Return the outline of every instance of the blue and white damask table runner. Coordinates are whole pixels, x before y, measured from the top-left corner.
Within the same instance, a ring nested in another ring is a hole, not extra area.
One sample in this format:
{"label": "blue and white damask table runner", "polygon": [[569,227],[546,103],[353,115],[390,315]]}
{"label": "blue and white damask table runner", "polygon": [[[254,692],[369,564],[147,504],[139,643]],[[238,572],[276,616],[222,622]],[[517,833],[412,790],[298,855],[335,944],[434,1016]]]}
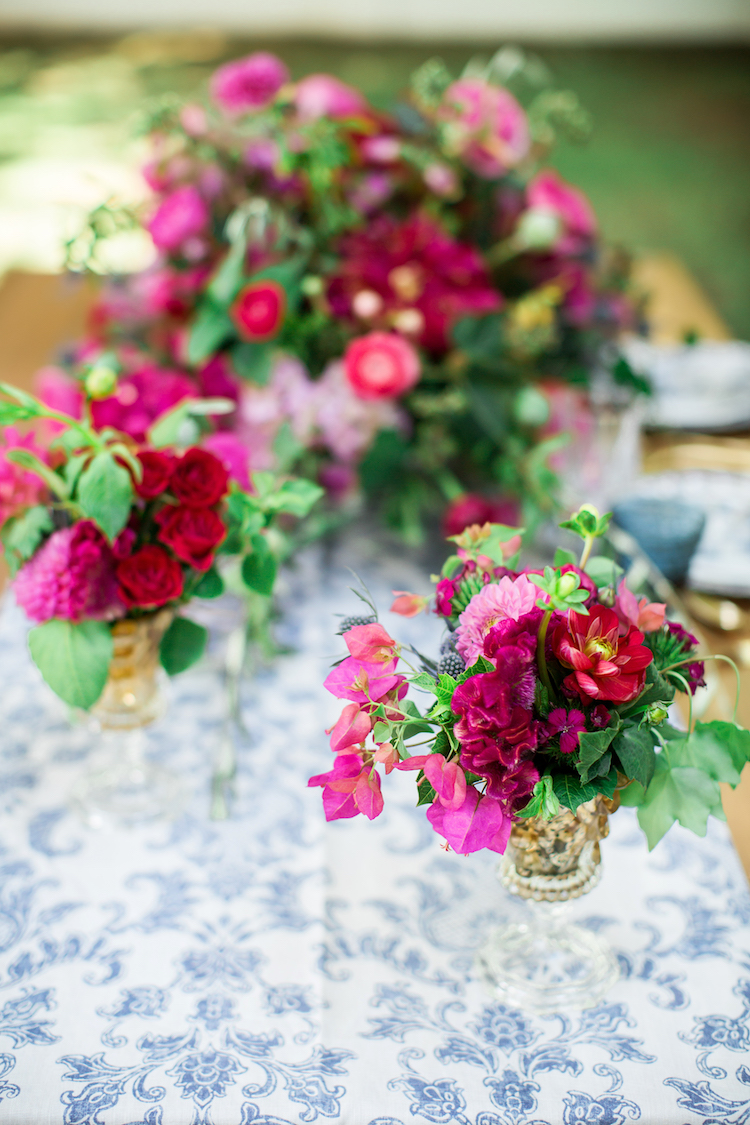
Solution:
{"label": "blue and white damask table runner", "polygon": [[[492,1001],[473,970],[474,952],[492,926],[518,909],[496,883],[494,857],[446,854],[413,801],[413,779],[395,773],[385,782],[386,813],[374,824],[353,820],[324,825],[318,790],[305,789],[307,775],[327,769],[330,755],[323,731],[338,711],[320,684],[336,648],[332,614],[355,609],[344,571],[319,568],[313,555],[288,584],[283,632],[293,651],[244,687],[244,716],[253,738],[241,752],[237,802],[228,823],[207,821],[209,770],[226,711],[217,673],[209,663],[175,681],[170,714],[150,735],[153,754],[189,779],[196,795],[188,814],[174,824],[144,826],[123,833],[87,830],[66,808],[66,795],[85,767],[89,735],[73,727],[24,654],[24,622],[8,603],[0,621],[0,771],[0,1122],[26,1125],[282,1125],[333,1120],[344,1125],[562,1125],[617,1125],[637,1119],[649,1125],[744,1125],[750,1118],[750,896],[725,828],[715,825],[704,842],[675,828],[650,857],[629,809],[618,812],[603,848],[605,877],[598,888],[574,906],[577,916],[606,934],[621,958],[622,978],[599,1008],[568,1017],[536,1018]],[[425,580],[394,561],[369,570],[381,605],[391,588],[425,588]],[[425,646],[436,623],[398,623]]]}

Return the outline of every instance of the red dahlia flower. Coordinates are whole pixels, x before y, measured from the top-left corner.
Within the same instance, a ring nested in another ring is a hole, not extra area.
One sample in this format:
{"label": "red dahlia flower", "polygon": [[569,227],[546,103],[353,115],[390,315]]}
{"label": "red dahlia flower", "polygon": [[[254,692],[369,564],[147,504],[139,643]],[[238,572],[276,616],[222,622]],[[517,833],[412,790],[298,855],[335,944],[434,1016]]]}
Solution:
{"label": "red dahlia flower", "polygon": [[643,645],[644,635],[632,626],[624,636],[619,636],[619,619],[613,610],[600,606],[594,606],[587,617],[572,610],[555,628],[552,639],[553,652],[564,666],[572,668],[573,672],[564,679],[564,686],[584,699],[603,699],[623,704],[634,699],[644,690],[645,670],[654,657],[649,649]]}

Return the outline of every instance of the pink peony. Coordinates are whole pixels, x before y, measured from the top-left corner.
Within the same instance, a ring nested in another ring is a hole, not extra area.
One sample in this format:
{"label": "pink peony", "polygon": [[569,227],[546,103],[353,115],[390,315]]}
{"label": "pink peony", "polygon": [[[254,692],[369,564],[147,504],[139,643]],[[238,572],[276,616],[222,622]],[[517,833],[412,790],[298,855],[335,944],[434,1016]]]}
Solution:
{"label": "pink peony", "polygon": [[490,84],[479,78],[465,78],[452,83],[446,91],[439,116],[444,124],[447,151],[458,154],[470,168],[483,178],[493,179],[504,175],[523,160],[530,148],[530,138],[526,114],[514,97],[504,88]]}
{"label": "pink peony", "polygon": [[124,615],[125,608],[119,598],[113,552],[103,535],[92,521],[84,520],[71,527],[55,531],[32,558],[19,571],[13,583],[16,601],[31,620],[40,623],[53,618],[76,621],[86,618],[105,620]]}
{"label": "pink peony", "polygon": [[8,460],[6,454],[10,449],[24,449],[35,454],[45,464],[48,460],[47,452],[37,446],[33,434],[22,436],[15,427],[9,426],[4,429],[2,436],[3,445],[0,449],[0,526],[25,508],[39,504],[46,495],[46,487],[41,478]]}
{"label": "pink peony", "polygon": [[435,831],[444,838],[457,853],[465,855],[485,848],[502,854],[506,849],[512,826],[512,820],[501,803],[487,795],[481,796],[473,786],[467,786],[463,803],[457,808],[446,806],[438,798],[427,811],[427,817]]}
{"label": "pink peony", "polygon": [[210,91],[213,99],[228,116],[235,116],[264,108],[271,103],[281,87],[289,80],[289,73],[284,63],[276,56],[266,52],[257,52],[242,59],[230,62],[220,67],[213,75],[210,82]]}
{"label": "pink peony", "polygon": [[666,603],[651,603],[644,597],[638,601],[633,593],[627,587],[623,578],[618,587],[614,608],[620,623],[619,631],[623,636],[632,625],[643,633],[654,632],[660,629],[664,625]]}
{"label": "pink peony", "polygon": [[490,583],[474,596],[460,616],[456,634],[457,639],[456,648],[469,667],[484,653],[485,640],[491,628],[504,619],[517,620],[534,609],[540,591],[524,573],[515,578],[503,577],[496,583]]}
{"label": "pink peony", "polygon": [[357,395],[364,399],[394,398],[404,394],[416,385],[420,377],[420,360],[413,347],[401,337],[391,333],[373,332],[354,340],[348,345],[344,358],[344,367],[347,379]]}
{"label": "pink peony", "polygon": [[360,92],[330,75],[322,73],[309,75],[297,83],[295,90],[295,104],[300,118],[304,121],[312,121],[322,117],[338,119],[356,116],[367,111],[367,104]]}
{"label": "pink peony", "polygon": [[553,170],[546,169],[539,172],[530,182],[527,188],[527,199],[530,208],[553,214],[560,220],[562,229],[558,238],[553,245],[554,250],[562,254],[574,254],[584,249],[596,233],[596,219],[590,203],[582,192],[567,183]]}
{"label": "pink peony", "polygon": [[157,248],[170,252],[176,252],[189,240],[204,232],[209,223],[210,215],[207,204],[195,187],[189,185],[178,188],[164,198],[147,225],[148,229]]}
{"label": "pink peony", "polygon": [[92,418],[97,429],[112,427],[130,435],[138,441],[145,440],[147,431],[155,420],[184,399],[196,397],[196,389],[192,382],[181,372],[160,368],[154,364],[148,364],[119,380],[115,396],[92,403]]}

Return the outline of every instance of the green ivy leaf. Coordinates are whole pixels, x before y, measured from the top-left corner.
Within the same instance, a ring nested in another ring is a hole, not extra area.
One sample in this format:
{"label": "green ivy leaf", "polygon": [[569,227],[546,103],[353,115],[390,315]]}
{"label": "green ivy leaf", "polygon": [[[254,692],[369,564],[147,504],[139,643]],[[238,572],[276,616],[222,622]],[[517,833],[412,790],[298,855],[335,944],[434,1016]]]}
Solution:
{"label": "green ivy leaf", "polygon": [[95,456],[80,476],[77,489],[77,497],[84,514],[98,525],[110,541],[114,540],[127,523],[134,497],[132,481],[129,472],[115,461],[110,452],[103,451]]}
{"label": "green ivy leaf", "polygon": [[457,679],[456,683],[461,684],[476,675],[494,671],[495,669],[493,664],[481,655],[476,662],[469,668],[464,671]]}
{"label": "green ivy leaf", "polygon": [[[653,703],[665,703],[669,705],[675,697],[675,687],[659,672],[653,662],[646,669],[645,690],[638,698],[636,713],[640,713]],[[626,706],[621,709],[621,713],[626,713],[631,709]]]}
{"label": "green ivy leaf", "polygon": [[544,774],[534,786],[533,794],[528,804],[522,809],[518,815],[524,818],[528,818],[532,816],[541,816],[548,820],[560,812],[560,801],[554,790],[553,780],[550,774]]}
{"label": "green ivy leaf", "polygon": [[224,591],[224,581],[214,565],[203,576],[194,590],[194,595],[206,599],[211,599],[219,597]]}
{"label": "green ivy leaf", "polygon": [[43,506],[35,506],[26,510],[22,515],[7,521],[0,531],[0,535],[3,545],[7,564],[12,578],[23,563],[32,557],[45,533],[53,530],[53,521],[47,508]]}
{"label": "green ivy leaf", "polygon": [[425,671],[411,678],[409,682],[414,685],[422,688],[437,696],[438,692],[438,686],[434,677]]}
{"label": "green ivy leaf", "polygon": [[653,735],[648,727],[641,728],[627,723],[617,736],[612,745],[612,749],[617,755],[621,764],[623,773],[630,779],[637,781],[646,789],[653,778],[656,760]]}
{"label": "green ivy leaf", "polygon": [[241,342],[234,345],[230,350],[232,365],[240,377],[258,386],[266,386],[270,380],[273,368],[273,350],[268,344],[247,342]]}
{"label": "green ivy leaf", "polygon": [[750,731],[744,730],[728,722],[715,721],[707,723],[697,723],[692,733],[680,742],[675,741],[670,744],[669,751],[670,762],[681,767],[695,767],[717,782],[725,782],[734,787],[739,783],[742,770],[750,759]]}
{"label": "green ivy leaf", "polygon": [[234,325],[225,309],[207,300],[198,308],[188,341],[188,359],[191,364],[199,364],[218,350],[225,341],[236,334]]}
{"label": "green ivy leaf", "polygon": [[676,821],[699,836],[705,836],[708,816],[712,814],[722,816],[721,796],[718,782],[699,769],[692,767],[670,767],[662,752],[657,757],[655,774],[638,809],[638,822],[646,835],[649,849],[651,851]]}
{"label": "green ivy leaf", "polygon": [[[579,756],[576,762],[576,767],[580,773],[582,782],[588,782],[593,768],[605,754],[616,735],[619,727],[615,725],[593,732],[582,732],[579,736]],[[599,771],[594,769],[592,774],[596,775]]]}
{"label": "green ivy leaf", "polygon": [[206,628],[184,617],[176,616],[162,638],[160,645],[160,658],[162,665],[169,675],[173,676],[186,670],[199,660],[205,649],[208,634]]}
{"label": "green ivy leaf", "polygon": [[617,784],[617,772],[613,767],[605,777],[595,777],[585,784],[571,774],[559,774],[553,778],[554,792],[561,804],[575,812],[579,805],[592,799],[600,793],[609,798],[613,797]]}
{"label": "green ivy leaf", "polygon": [[422,770],[420,770],[417,777],[417,790],[418,794],[417,807],[433,803],[436,796],[436,792]]}
{"label": "green ivy leaf", "polygon": [[58,696],[71,706],[88,710],[99,699],[107,680],[113,649],[111,630],[106,623],[90,620],[74,623],[57,619],[52,619],[30,630],[29,646],[32,657],[46,682]]}
{"label": "green ivy leaf", "polygon": [[264,536],[257,534],[251,538],[252,553],[245,556],[242,562],[241,571],[242,579],[247,587],[264,596],[268,596],[272,593],[277,571],[277,562]]}

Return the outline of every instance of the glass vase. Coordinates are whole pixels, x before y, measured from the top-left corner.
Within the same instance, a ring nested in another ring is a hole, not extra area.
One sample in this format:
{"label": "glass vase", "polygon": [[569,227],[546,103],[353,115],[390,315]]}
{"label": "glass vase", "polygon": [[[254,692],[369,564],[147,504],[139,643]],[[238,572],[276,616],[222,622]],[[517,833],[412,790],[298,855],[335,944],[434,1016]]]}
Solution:
{"label": "glass vase", "polygon": [[496,998],[512,1006],[544,1013],[581,1009],[598,1004],[619,977],[618,962],[603,937],[569,921],[569,903],[594,888],[601,877],[600,841],[609,834],[609,815],[620,802],[599,796],[579,807],[575,814],[565,809],[549,820],[534,816],[514,824],[507,849],[499,867],[500,881],[510,893],[528,902],[525,920],[505,925],[492,934],[478,956],[480,971]]}
{"label": "glass vase", "polygon": [[126,618],[112,624],[113,654],[105,688],[90,713],[90,728],[97,741],[91,772],[78,783],[71,796],[74,807],[89,826],[126,825],[178,816],[186,804],[186,788],[179,777],[146,757],[146,727],[163,716],[167,708],[163,687],[166,678],[159,661],[159,644],[173,617],[171,610],[163,610],[134,619]]}

